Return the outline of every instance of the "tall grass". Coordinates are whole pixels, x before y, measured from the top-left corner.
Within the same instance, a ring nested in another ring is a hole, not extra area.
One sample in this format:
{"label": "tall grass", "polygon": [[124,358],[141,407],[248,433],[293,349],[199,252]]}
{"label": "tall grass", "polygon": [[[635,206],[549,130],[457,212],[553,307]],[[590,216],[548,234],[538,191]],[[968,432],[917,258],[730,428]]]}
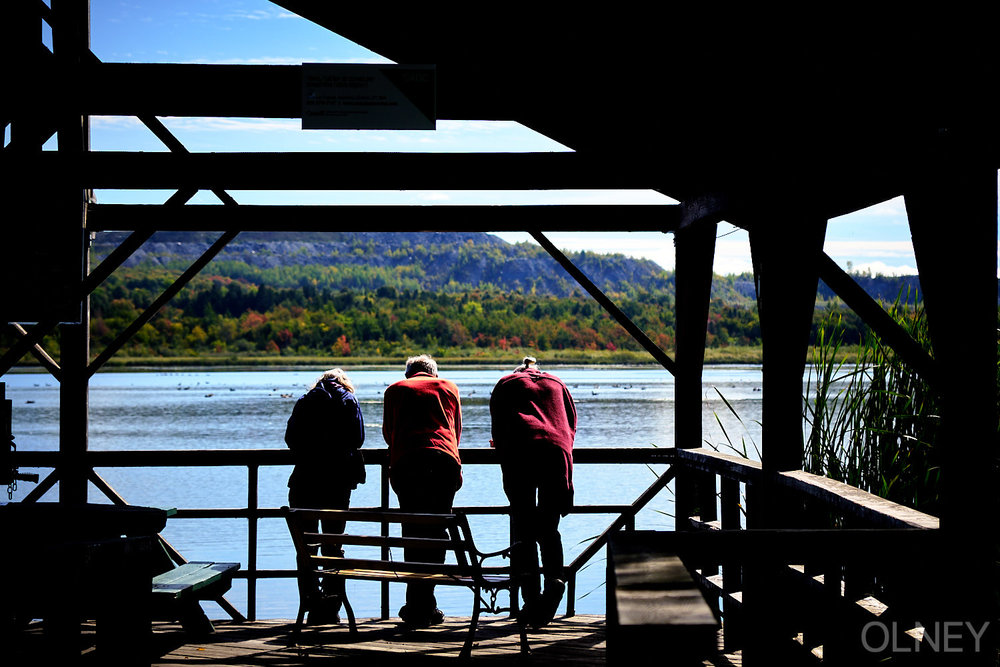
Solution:
{"label": "tall grass", "polygon": [[[809,427],[805,443],[803,469],[839,480],[893,501],[934,515],[939,503],[940,470],[938,462],[939,399],[926,381],[910,368],[870,330],[851,363],[839,354],[844,330],[839,315],[831,314],[819,327],[813,353],[813,363],[806,380],[804,408],[804,427]],[[887,311],[925,350],[931,347],[923,306],[900,295]]]}

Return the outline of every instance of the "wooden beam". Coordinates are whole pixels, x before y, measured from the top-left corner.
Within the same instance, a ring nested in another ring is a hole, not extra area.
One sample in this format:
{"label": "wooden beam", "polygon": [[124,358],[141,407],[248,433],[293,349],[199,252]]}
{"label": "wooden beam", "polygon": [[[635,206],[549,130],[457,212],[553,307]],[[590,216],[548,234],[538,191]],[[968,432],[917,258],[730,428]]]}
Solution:
{"label": "wooden beam", "polygon": [[144,115],[159,116],[297,118],[301,116],[302,78],[301,65],[228,65],[149,63],[91,63],[86,72],[87,85],[82,90],[84,107],[90,115]]}
{"label": "wooden beam", "polygon": [[[61,380],[62,375],[61,370],[58,364],[39,344],[35,343],[30,348],[31,353],[39,362],[57,381]],[[23,338],[29,336],[28,332],[18,323],[10,323],[10,325],[19,338]]]}
{"label": "wooden beam", "polygon": [[[93,115],[217,116],[271,118],[301,118],[302,65],[246,65],[153,63],[94,63],[89,69],[83,99],[88,112]],[[519,109],[525,111],[524,102],[499,96],[489,98],[489,107],[484,109],[482,97],[458,94],[437,96],[438,118],[475,120],[492,119],[512,120]]]}
{"label": "wooden beam", "polygon": [[202,189],[291,190],[465,190],[654,189],[663,184],[654,169],[621,155],[587,155],[570,152],[527,153],[357,153],[335,152],[234,153],[136,152],[100,151],[69,159],[48,153],[32,156],[41,172],[71,179],[82,187],[117,189],[177,189],[187,187]]}
{"label": "wooden beam", "polygon": [[87,372],[88,378],[98,371],[111,357],[147,323],[186,285],[233,239],[237,236],[239,232],[226,232],[209,248],[179,277],[141,314],[88,365]]}
{"label": "wooden beam", "polygon": [[670,373],[676,374],[676,363],[662,350],[611,301],[595,284],[540,232],[536,231],[529,231],[534,239],[589,293],[648,353]]}
{"label": "wooden beam", "polygon": [[[825,563],[852,563],[894,568],[907,561],[916,568],[932,569],[935,559],[939,562],[946,556],[949,546],[939,530],[898,528],[892,529],[836,529],[758,529],[678,532],[670,531],[649,531],[649,549],[679,554],[689,567],[706,562],[722,563],[722,559],[733,558],[742,563],[775,563],[798,564]],[[920,554],[920,560],[914,561],[913,554]]]}
{"label": "wooden beam", "polygon": [[[293,454],[286,448],[265,449],[142,450],[119,451],[109,450],[87,451],[86,464],[92,468],[125,467],[148,467],[285,466],[293,464]],[[578,448],[574,453],[574,462],[581,464],[632,464],[671,465],[675,459],[675,450],[671,448],[637,447],[599,447]],[[23,467],[49,468],[59,466],[59,456],[57,451],[18,451],[18,462]],[[471,465],[494,465],[499,462],[496,449],[480,447],[463,447],[460,452],[463,463]],[[388,450],[385,446],[365,450],[366,466],[388,466]]]}
{"label": "wooden beam", "polygon": [[391,232],[414,231],[523,231],[532,227],[549,231],[617,231],[625,228],[631,231],[672,232],[679,212],[675,205],[439,205],[243,205],[237,206],[187,205],[180,211],[160,205],[91,204],[88,213],[88,228],[92,231],[148,230],[181,231],[354,231],[358,230]]}
{"label": "wooden beam", "polygon": [[855,312],[905,361],[922,377],[935,386],[939,381],[938,370],[933,359],[885,310],[882,306],[869,296],[851,276],[844,271],[825,253],[820,253],[818,258],[820,278]]}
{"label": "wooden beam", "polygon": [[[152,235],[154,230],[136,231],[126,239],[105,258],[98,267],[89,273],[81,282],[75,293],[74,299],[85,299],[146,240]],[[0,358],[0,374],[5,373],[57,326],[58,322],[54,320],[49,320],[38,323],[17,340]],[[190,191],[185,193],[178,193],[179,198],[190,198],[195,192]]]}
{"label": "wooden beam", "polygon": [[916,528],[937,529],[940,524],[937,518],[893,502],[839,481],[798,470],[783,472],[766,476],[759,462],[705,448],[695,449],[674,450],[678,468],[691,468],[752,486],[760,484],[765,478],[791,491],[797,496],[814,498],[827,507],[867,526],[886,528]]}

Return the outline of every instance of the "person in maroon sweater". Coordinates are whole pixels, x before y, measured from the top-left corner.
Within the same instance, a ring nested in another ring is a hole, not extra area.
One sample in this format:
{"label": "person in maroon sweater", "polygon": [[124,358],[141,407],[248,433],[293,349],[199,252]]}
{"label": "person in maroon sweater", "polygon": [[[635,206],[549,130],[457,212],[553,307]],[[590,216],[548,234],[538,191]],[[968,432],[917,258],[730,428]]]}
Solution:
{"label": "person in maroon sweater", "polygon": [[[525,357],[521,366],[498,381],[491,394],[492,444],[500,457],[504,490],[509,500],[515,549],[512,554],[512,565],[525,602],[519,618],[526,624],[539,627],[551,622],[565,589],[565,580],[561,536],[558,530],[560,518],[568,513],[573,506],[572,451],[577,424],[577,414],[570,391],[557,376],[538,370],[535,358]],[[544,591],[540,592],[538,552],[535,543],[541,551],[542,572],[545,582]]]}
{"label": "person in maroon sweater", "polygon": [[[450,513],[456,493],[462,485],[461,462],[458,447],[462,429],[460,400],[457,385],[439,377],[436,362],[426,354],[407,359],[404,379],[389,386],[384,394],[383,436],[389,448],[389,477],[402,511],[420,513]],[[433,584],[409,583],[406,592],[406,604],[398,611],[401,618],[408,626],[425,627],[443,621],[443,613],[437,608]],[[407,561],[444,563],[445,550],[406,548],[403,555]],[[443,528],[407,527],[403,536],[448,538]]]}

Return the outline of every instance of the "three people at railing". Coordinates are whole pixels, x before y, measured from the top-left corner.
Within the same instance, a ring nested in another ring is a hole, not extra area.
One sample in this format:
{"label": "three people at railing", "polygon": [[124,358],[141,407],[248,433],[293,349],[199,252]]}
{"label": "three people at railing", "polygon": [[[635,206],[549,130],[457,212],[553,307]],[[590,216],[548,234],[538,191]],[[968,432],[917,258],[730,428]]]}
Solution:
{"label": "three people at railing", "polygon": [[[559,521],[573,506],[572,453],[578,418],[570,391],[558,377],[538,369],[536,359],[526,356],[519,367],[498,381],[491,396],[492,445],[500,458],[504,490],[510,502],[514,547],[512,565],[524,602],[519,618],[524,623],[538,628],[551,621],[566,589]],[[462,428],[461,402],[456,384],[439,376],[436,362],[426,354],[407,359],[403,379],[390,385],[384,392],[382,431],[389,450],[389,479],[403,512],[450,513],[463,480],[459,446]],[[341,369],[326,371],[311,390],[299,399],[288,422],[285,440],[296,456],[296,465],[288,482],[290,507],[347,509],[352,489],[365,480],[360,448],[364,441],[364,421],[350,381]],[[409,626],[425,627],[442,622],[444,614],[437,607],[433,583],[408,583],[400,618]],[[323,594],[330,602],[325,614],[311,614],[310,623],[337,622],[343,583],[323,582]],[[403,556],[408,561],[444,563],[445,550],[406,548]],[[447,538],[442,529],[413,527],[403,536]],[[342,526],[324,526],[324,532],[343,532]]]}
{"label": "three people at railing", "polygon": [[[498,451],[503,477],[503,487],[509,501],[515,548],[512,552],[512,568],[518,579],[524,604],[519,617],[523,623],[536,627],[549,624],[566,589],[561,536],[558,530],[560,518],[568,513],[573,506],[572,453],[577,423],[577,414],[570,391],[558,377],[538,369],[535,358],[525,357],[520,366],[497,382],[491,395],[492,446]],[[544,590],[540,585],[538,552],[540,548]]]}
{"label": "three people at railing", "polygon": [[[347,509],[350,505],[351,491],[366,480],[364,462],[360,451],[365,439],[364,421],[351,381],[342,369],[334,368],[323,373],[306,393],[298,399],[287,422],[284,440],[294,456],[295,465],[288,481],[288,506],[321,509]],[[310,614],[310,624],[339,623],[339,610],[342,603],[343,581],[333,577],[326,577],[322,583],[316,582],[317,590],[300,591],[300,595],[322,596],[323,604]],[[324,522],[323,532],[341,533],[344,529],[343,522]],[[324,553],[331,549],[343,553],[339,547],[324,547]]]}
{"label": "three people at railing", "polygon": [[[453,382],[439,377],[436,362],[426,354],[407,359],[403,379],[389,386],[384,393],[383,412],[383,436],[389,448],[389,479],[403,512],[450,513],[456,493],[462,485],[462,468],[458,449],[462,427],[461,408],[458,388]],[[433,584],[416,582],[407,584],[405,605],[399,610],[400,618],[409,626],[422,627],[440,623],[444,616],[436,604]],[[406,548],[403,557],[408,561],[444,563],[445,550]],[[404,537],[448,538],[442,527],[408,526],[404,530]]]}

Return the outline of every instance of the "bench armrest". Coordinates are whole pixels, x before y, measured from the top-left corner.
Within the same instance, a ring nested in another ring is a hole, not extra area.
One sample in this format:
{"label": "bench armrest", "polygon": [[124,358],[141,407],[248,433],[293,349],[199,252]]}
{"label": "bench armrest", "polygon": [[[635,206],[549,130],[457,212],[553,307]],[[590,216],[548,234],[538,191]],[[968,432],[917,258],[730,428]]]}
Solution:
{"label": "bench armrest", "polygon": [[504,558],[509,558],[512,550],[521,544],[521,542],[516,542],[501,550],[493,552],[487,553],[480,552],[476,549],[475,553],[481,564],[485,559],[500,556]]}

